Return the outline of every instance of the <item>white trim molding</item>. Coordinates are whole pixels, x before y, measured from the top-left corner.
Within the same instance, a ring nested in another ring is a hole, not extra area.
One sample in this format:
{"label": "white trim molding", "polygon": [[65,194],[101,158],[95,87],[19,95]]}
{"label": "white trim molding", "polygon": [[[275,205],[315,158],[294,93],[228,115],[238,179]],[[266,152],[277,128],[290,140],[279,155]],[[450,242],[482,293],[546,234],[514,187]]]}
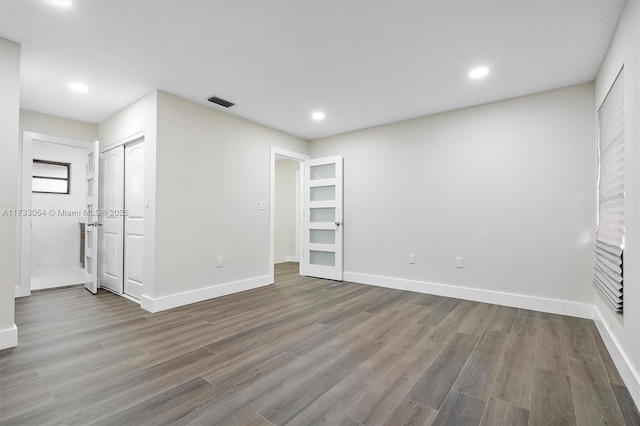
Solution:
{"label": "white trim molding", "polygon": [[594,306],[593,320],[611,357],[631,396],[637,406],[640,406],[640,375],[633,366],[628,357],[606,323],[603,319],[597,306]]}
{"label": "white trim molding", "polygon": [[153,298],[143,294],[139,303],[141,308],[153,313],[195,303],[227,295],[254,289],[272,284],[268,275],[232,282],[214,285],[212,286],[175,294]]}
{"label": "white trim molding", "polygon": [[120,140],[110,144],[104,147],[100,148],[100,153],[103,153],[119,146],[137,142],[140,140],[145,138],[145,130],[141,130]]}
{"label": "white trim molding", "polygon": [[296,256],[286,256],[286,262],[298,262],[298,257]]}
{"label": "white trim molding", "polygon": [[18,342],[18,329],[15,323],[11,329],[0,330],[0,350],[9,348],[16,347]]}
{"label": "white trim molding", "polygon": [[371,285],[408,291],[462,299],[532,310],[589,319],[593,319],[593,304],[580,303],[563,300],[538,297],[465,287],[411,280],[351,272],[344,271],[344,281]]}

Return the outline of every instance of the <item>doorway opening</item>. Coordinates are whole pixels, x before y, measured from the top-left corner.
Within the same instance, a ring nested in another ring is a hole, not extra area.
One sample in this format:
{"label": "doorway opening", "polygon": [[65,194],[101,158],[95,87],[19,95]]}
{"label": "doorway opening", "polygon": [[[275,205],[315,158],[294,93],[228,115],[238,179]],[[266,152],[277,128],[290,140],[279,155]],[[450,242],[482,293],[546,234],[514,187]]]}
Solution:
{"label": "doorway opening", "polygon": [[299,273],[303,276],[302,247],[302,222],[303,214],[302,210],[304,165],[304,161],[308,159],[306,155],[278,148],[272,147],[271,156],[270,202],[269,206],[270,214],[270,282],[274,283],[274,265],[286,262],[299,262]]}
{"label": "doorway opening", "polygon": [[85,269],[85,235],[86,217],[85,213],[87,157],[94,149],[94,143],[56,137],[30,132],[23,132],[23,158],[22,203],[23,209],[21,232],[21,283],[16,288],[16,296],[28,296],[34,291],[84,284],[88,279]]}

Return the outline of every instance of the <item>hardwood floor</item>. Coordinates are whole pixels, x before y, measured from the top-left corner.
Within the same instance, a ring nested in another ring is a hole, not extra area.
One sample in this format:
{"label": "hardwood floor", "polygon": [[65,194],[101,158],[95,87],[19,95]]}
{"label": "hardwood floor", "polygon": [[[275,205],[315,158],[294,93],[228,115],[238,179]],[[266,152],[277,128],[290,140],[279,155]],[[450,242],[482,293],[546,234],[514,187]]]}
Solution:
{"label": "hardwood floor", "polygon": [[276,285],[150,315],[128,300],[102,290],[96,297],[78,287],[38,293],[16,301],[16,320],[20,334],[20,347],[0,352],[0,425],[69,424],[140,425],[144,424],[343,425],[423,424],[444,425],[639,425],[640,417],[592,321],[486,304],[349,283],[340,283],[297,276],[297,263],[276,266]]}

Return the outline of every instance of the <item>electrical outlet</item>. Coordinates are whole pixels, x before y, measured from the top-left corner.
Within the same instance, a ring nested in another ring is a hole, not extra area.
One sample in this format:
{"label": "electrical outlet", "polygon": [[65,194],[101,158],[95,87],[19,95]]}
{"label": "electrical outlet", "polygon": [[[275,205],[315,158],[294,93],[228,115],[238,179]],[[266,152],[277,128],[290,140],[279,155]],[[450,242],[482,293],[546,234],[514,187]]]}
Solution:
{"label": "electrical outlet", "polygon": [[410,254],[409,259],[409,263],[411,264],[415,264],[416,262],[416,255],[414,254]]}
{"label": "electrical outlet", "polygon": [[223,265],[223,258],[222,256],[218,256],[216,259],[216,267],[222,267]]}
{"label": "electrical outlet", "polygon": [[463,262],[463,258],[461,257],[456,257],[456,268],[462,268],[464,267]]}

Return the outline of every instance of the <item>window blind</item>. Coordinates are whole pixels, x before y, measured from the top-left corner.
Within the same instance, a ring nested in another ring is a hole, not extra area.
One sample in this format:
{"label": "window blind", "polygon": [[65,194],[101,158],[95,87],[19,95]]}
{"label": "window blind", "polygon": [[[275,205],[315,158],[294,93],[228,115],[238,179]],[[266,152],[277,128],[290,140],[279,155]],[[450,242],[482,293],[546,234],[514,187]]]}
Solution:
{"label": "window blind", "polygon": [[624,69],[618,76],[598,111],[598,209],[595,257],[594,286],[605,302],[617,313],[623,314],[623,262],[625,215],[624,207],[625,201],[625,138],[624,115]]}

